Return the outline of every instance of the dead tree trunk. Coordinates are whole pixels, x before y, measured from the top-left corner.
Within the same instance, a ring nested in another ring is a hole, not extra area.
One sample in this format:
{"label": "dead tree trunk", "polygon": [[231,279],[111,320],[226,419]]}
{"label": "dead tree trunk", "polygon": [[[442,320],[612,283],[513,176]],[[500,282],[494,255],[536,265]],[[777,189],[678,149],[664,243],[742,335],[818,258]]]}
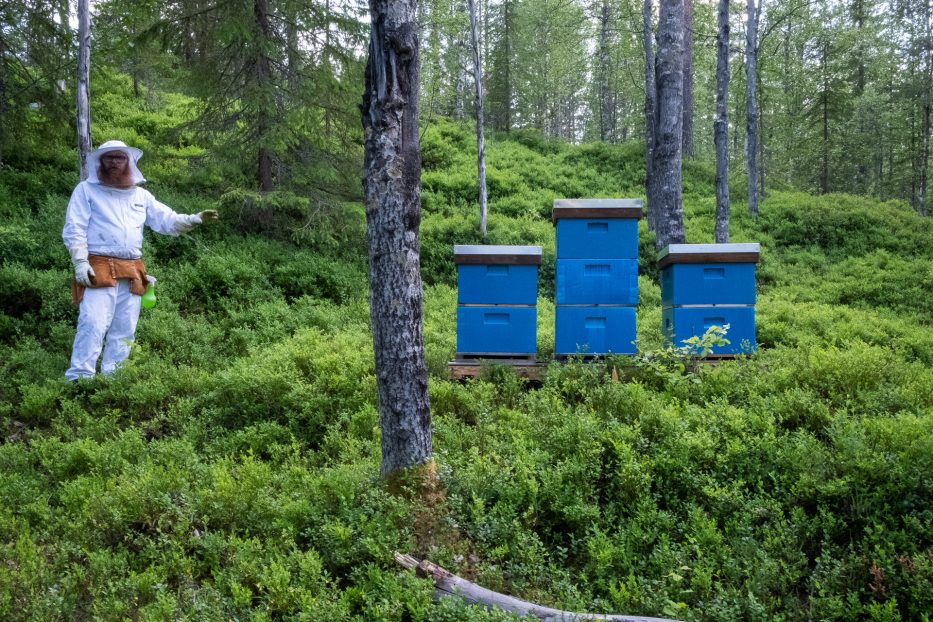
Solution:
{"label": "dead tree trunk", "polygon": [[757,113],[756,90],[757,66],[757,39],[759,18],[760,14],[755,0],[747,0],[746,55],[746,153],[748,173],[748,210],[750,215],[758,216],[758,180],[757,157]]}
{"label": "dead tree trunk", "polygon": [[583,622],[598,621],[621,622],[677,622],[669,619],[619,614],[576,613],[543,606],[511,596],[493,591],[451,573],[445,569],[427,560],[418,560],[411,556],[395,553],[394,557],[397,563],[406,569],[415,570],[418,575],[433,580],[438,596],[457,596],[472,604],[479,604],[491,609],[495,608],[521,616],[532,616],[546,622]]}
{"label": "dead tree trunk", "polygon": [[76,111],[77,121],[77,142],[79,157],[79,174],[82,181],[88,178],[87,157],[92,145],[90,128],[89,87],[90,54],[91,32],[89,5],[89,0],[78,0],[77,8],[79,25],[78,34],[78,49]]}
{"label": "dead tree trunk", "polygon": [[729,239],[729,219],[730,215],[729,194],[728,107],[728,97],[730,73],[729,66],[729,44],[730,34],[729,11],[729,0],[719,0],[718,11],[717,58],[716,73],[716,113],[714,123],[714,139],[716,154],[716,214],[715,237],[716,243],[727,243]]}
{"label": "dead tree trunk", "polygon": [[656,179],[656,201],[659,208],[656,217],[656,249],[660,249],[672,243],[683,243],[685,239],[682,212],[682,132],[683,110],[683,17],[684,13],[683,0],[660,0],[658,29],[657,77],[658,107],[657,144],[654,155],[654,172]]}
{"label": "dead tree trunk", "polygon": [[421,161],[418,129],[419,59],[415,0],[369,0],[371,31],[361,114],[364,133],[364,189],[369,251],[370,299],[379,413],[382,436],[382,474],[388,474],[427,462],[432,454],[431,421],[423,342],[422,309],[423,292],[420,274],[420,183]]}
{"label": "dead tree trunk", "polygon": [[610,54],[609,50],[610,42],[610,11],[609,0],[603,0],[601,7],[599,48],[599,87],[600,109],[600,139],[604,142],[611,142],[614,137],[614,113],[610,88]]}
{"label": "dead tree trunk", "polygon": [[657,93],[655,69],[655,56],[653,42],[652,10],[653,6],[652,0],[643,0],[643,36],[645,55],[645,120],[646,178],[645,187],[648,210],[647,215],[647,221],[650,230],[656,230],[658,205],[655,194],[655,184],[654,163],[657,128]]}
{"label": "dead tree trunk", "polygon": [[693,84],[693,0],[684,0],[684,73],[683,96],[683,130],[682,147],[684,156],[691,159],[694,157],[693,122],[694,107]]}
{"label": "dead tree trunk", "polygon": [[487,232],[487,197],[484,128],[484,101],[483,74],[480,53],[475,0],[468,0],[468,5],[470,16],[474,71],[476,123],[477,147],[477,162],[480,212],[480,231],[484,238]]}
{"label": "dead tree trunk", "polygon": [[[273,178],[273,159],[271,150],[267,147],[271,123],[271,111],[266,108],[268,104],[264,102],[258,112],[256,131],[259,147],[257,157],[257,168],[260,191],[269,192],[274,189]],[[257,85],[261,93],[266,94],[271,87],[272,66],[270,58],[260,44],[260,51],[256,61],[256,69]],[[271,39],[271,29],[269,21],[267,0],[254,0],[254,13],[257,27],[261,36],[260,40],[264,43]],[[271,208],[263,210],[262,220],[269,220],[263,225],[270,225],[272,217]]]}
{"label": "dead tree trunk", "polygon": [[930,5],[927,1],[922,12],[924,28],[924,40],[929,43],[923,48],[924,66],[922,113],[922,130],[920,172],[920,189],[918,205],[918,211],[922,216],[927,216],[929,212],[928,197],[928,174],[930,154],[931,124],[931,107],[933,107],[933,62],[933,52],[929,44],[933,39],[933,28],[931,24]]}

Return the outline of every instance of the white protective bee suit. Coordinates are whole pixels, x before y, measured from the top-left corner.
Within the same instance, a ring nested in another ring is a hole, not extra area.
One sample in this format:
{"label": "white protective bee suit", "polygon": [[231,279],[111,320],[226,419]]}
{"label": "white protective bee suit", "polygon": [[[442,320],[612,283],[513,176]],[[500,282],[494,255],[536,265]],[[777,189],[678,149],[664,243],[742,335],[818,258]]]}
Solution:
{"label": "white protective bee suit", "polygon": [[[202,223],[202,214],[187,215],[179,214],[155,199],[150,192],[135,185],[125,189],[105,185],[97,178],[101,155],[111,151],[121,151],[127,155],[133,184],[146,181],[136,165],[143,152],[118,141],[109,141],[88,155],[88,179],[75,187],[68,204],[62,236],[76,269],[76,280],[80,283],[87,281],[88,255],[98,255],[123,259],[140,259],[142,255],[143,229],[144,225],[161,234],[179,235]],[[109,375],[129,354],[141,308],[141,297],[130,292],[128,280],[120,279],[115,287],[87,287],[80,305],[79,316],[70,365],[65,375],[70,380],[94,376],[104,342],[101,372]]]}

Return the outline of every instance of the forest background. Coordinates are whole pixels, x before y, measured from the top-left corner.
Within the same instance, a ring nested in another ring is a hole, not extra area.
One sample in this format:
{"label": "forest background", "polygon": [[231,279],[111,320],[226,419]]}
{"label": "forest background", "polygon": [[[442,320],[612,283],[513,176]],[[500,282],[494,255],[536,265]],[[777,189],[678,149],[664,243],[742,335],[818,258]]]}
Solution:
{"label": "forest background", "polygon": [[[734,241],[761,241],[757,355],[696,373],[652,362],[662,346],[653,235],[641,226],[639,346],[634,382],[608,382],[599,365],[553,365],[535,390],[501,369],[464,386],[446,381],[446,362],[454,353],[456,288],[453,243],[543,244],[538,352],[545,358],[553,350],[553,233],[548,218],[553,198],[639,196],[644,194],[642,6],[627,2],[555,0],[482,2],[478,5],[488,125],[489,234],[478,234],[468,18],[463,2],[421,3],[422,239],[426,344],[437,462],[448,495],[437,509],[445,534],[427,542],[418,536],[419,507],[381,486],[361,188],[362,133],[358,108],[368,26],[361,6],[338,2],[95,2],[90,111],[94,144],[115,137],[146,150],[141,166],[158,198],[183,212],[220,208],[221,226],[175,239],[149,235],[144,253],[159,282],[159,307],[143,316],[134,355],[115,377],[71,386],[62,380],[75,324],[67,287],[70,270],[59,236],[67,194],[78,180],[74,120],[76,45],[69,2],[9,1],[0,4],[0,464],[0,619],[484,620],[504,618],[451,600],[433,603],[430,585],[392,567],[391,551],[417,551],[494,589],[564,608],[662,615],[688,620],[927,620],[933,607],[933,334],[930,329],[933,235],[926,208],[933,50],[929,1],[764,3],[757,46],[760,216],[745,215],[743,36],[733,37],[730,103]],[[711,3],[693,7],[692,157],[684,163],[684,211],[688,242],[712,241],[715,203],[712,130],[716,25]],[[733,6],[733,32],[743,32],[743,6]]]}

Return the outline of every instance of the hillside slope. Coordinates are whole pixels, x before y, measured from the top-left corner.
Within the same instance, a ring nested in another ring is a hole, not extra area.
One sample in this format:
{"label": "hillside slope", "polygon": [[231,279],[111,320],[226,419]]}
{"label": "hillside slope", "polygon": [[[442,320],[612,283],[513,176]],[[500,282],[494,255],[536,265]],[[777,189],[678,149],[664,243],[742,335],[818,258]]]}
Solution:
{"label": "hillside slope", "polygon": [[[608,382],[601,365],[552,365],[541,387],[531,388],[502,369],[467,385],[446,381],[446,362],[454,354],[456,287],[451,245],[478,242],[470,128],[440,121],[424,131],[422,259],[426,290],[425,329],[437,459],[448,494],[438,511],[447,531],[426,544],[411,526],[418,509],[386,492],[378,479],[379,443],[366,288],[365,231],[359,204],[307,216],[302,199],[283,194],[267,199],[222,186],[213,175],[187,167],[187,158],[161,134],[111,127],[147,141],[148,174],[159,198],[182,211],[221,208],[221,224],[180,238],[147,237],[147,262],[158,279],[159,306],[142,317],[133,356],[115,376],[71,385],[63,381],[76,318],[68,296],[69,263],[58,237],[71,178],[67,153],[30,170],[12,171],[0,184],[0,446],[0,618],[134,620],[508,620],[454,601],[432,603],[430,585],[394,568],[392,551],[416,551],[489,587],[565,609],[660,615],[688,620],[921,620],[933,610],[933,296],[933,227],[901,205],[841,195],[817,197],[781,190],[764,199],[757,222],[734,204],[732,240],[761,242],[757,355],[693,373],[643,365],[632,382]],[[553,350],[553,230],[548,217],[554,197],[640,195],[644,160],[638,146],[564,145],[522,133],[489,140],[490,243],[543,245],[538,344],[543,359]],[[685,168],[685,216],[689,242],[713,241],[713,171],[690,162]],[[639,342],[645,352],[661,347],[659,292],[650,235],[641,223]],[[251,212],[268,199],[282,227],[247,234]]]}

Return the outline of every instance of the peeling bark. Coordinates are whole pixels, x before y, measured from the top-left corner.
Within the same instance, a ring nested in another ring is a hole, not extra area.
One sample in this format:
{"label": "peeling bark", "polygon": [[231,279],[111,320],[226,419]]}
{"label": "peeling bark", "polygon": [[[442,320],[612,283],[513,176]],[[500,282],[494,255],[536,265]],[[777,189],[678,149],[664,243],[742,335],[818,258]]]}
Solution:
{"label": "peeling bark", "polygon": [[487,196],[484,127],[484,98],[482,65],[480,61],[480,47],[478,33],[475,0],[468,0],[468,6],[470,17],[474,72],[477,146],[477,161],[480,216],[480,232],[485,238],[487,231]]}
{"label": "peeling bark", "polygon": [[682,148],[684,156],[691,159],[694,157],[693,116],[694,112],[694,102],[693,89],[694,85],[693,64],[693,0],[684,0],[684,74],[683,97],[683,125]]}
{"label": "peeling bark", "polygon": [[657,144],[654,155],[654,172],[656,187],[656,248],[659,250],[672,243],[683,243],[685,239],[682,212],[682,156],[683,84],[683,0],[661,0],[660,5],[658,29],[657,77],[658,107]]}
{"label": "peeling bark", "polygon": [[604,142],[612,142],[614,138],[615,128],[614,110],[610,88],[610,11],[609,0],[602,0],[600,24],[599,53],[599,86],[600,108],[600,139]]}
{"label": "peeling bark", "polygon": [[411,556],[395,553],[394,557],[397,563],[407,569],[415,570],[418,575],[434,581],[437,597],[457,596],[472,604],[479,604],[491,609],[495,608],[521,616],[532,616],[546,622],[577,622],[594,621],[625,622],[677,622],[669,619],[618,614],[576,613],[543,606],[490,590],[451,573],[445,569],[427,560],[418,560]]}
{"label": "peeling bark", "polygon": [[647,220],[650,231],[656,229],[657,214],[658,206],[656,202],[655,192],[654,157],[657,128],[657,92],[655,76],[655,57],[653,45],[652,10],[652,0],[643,0],[643,37],[645,56],[645,119],[646,175]]}
{"label": "peeling bark", "polygon": [[760,13],[760,6],[756,6],[756,0],[747,0],[746,59],[746,154],[748,173],[748,210],[750,215],[758,216],[758,178],[757,155],[757,123],[756,82],[757,76],[758,28]]}
{"label": "peeling bark", "polygon": [[89,0],[78,0],[77,6],[79,25],[78,35],[79,47],[78,53],[76,106],[77,126],[77,142],[79,157],[79,174],[82,181],[88,178],[87,157],[92,145],[90,127],[89,81],[90,59],[91,28],[89,6]]}
{"label": "peeling bark", "polygon": [[419,61],[415,0],[370,0],[371,33],[363,99],[361,108],[365,145],[363,182],[369,246],[370,299],[379,413],[382,436],[382,473],[387,474],[429,461],[432,450],[430,410],[423,342],[422,309],[423,294],[420,273],[420,183],[421,161],[418,129]]}
{"label": "peeling bark", "polygon": [[716,214],[715,237],[716,243],[727,243],[729,239],[729,219],[730,215],[729,194],[728,112],[728,97],[730,73],[729,68],[729,46],[730,34],[729,11],[729,0],[719,0],[718,11],[717,57],[716,74],[716,113],[714,123],[714,139],[716,154]]}

